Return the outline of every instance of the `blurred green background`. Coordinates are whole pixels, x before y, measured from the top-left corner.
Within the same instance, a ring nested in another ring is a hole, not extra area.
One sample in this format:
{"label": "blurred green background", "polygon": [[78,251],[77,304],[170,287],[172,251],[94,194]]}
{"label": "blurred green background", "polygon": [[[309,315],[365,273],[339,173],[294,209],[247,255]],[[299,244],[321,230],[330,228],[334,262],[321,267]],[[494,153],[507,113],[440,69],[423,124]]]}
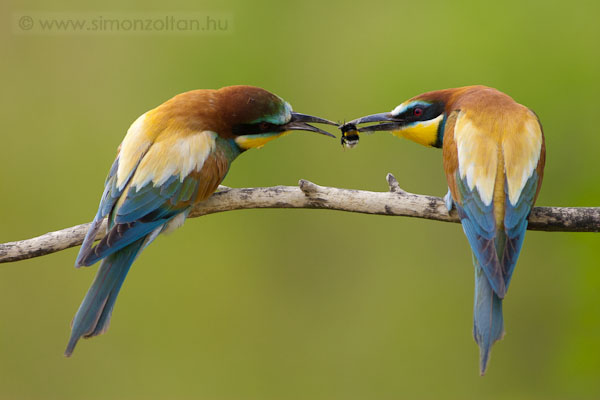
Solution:
{"label": "blurred green background", "polygon": [[[217,214],[189,221],[182,229],[153,243],[135,263],[121,293],[108,334],[80,343],[72,359],[63,358],[70,322],[97,269],[73,269],[77,248],[40,258],[0,266],[0,399],[469,399],[596,399],[600,397],[600,236],[591,234],[529,232],[505,305],[506,337],[494,347],[488,375],[478,377],[478,349],[471,336],[473,275],[469,248],[459,225],[411,219],[308,210],[251,210]],[[246,83],[263,87],[287,99],[296,110],[340,121],[390,109],[409,97],[425,91],[474,84],[494,86],[534,109],[544,124],[548,154],[545,181],[537,204],[557,206],[599,206],[600,193],[598,109],[600,102],[599,3],[590,1],[416,2],[368,2],[358,5],[342,1],[265,2],[184,0],[124,2],[113,0],[87,2],[60,0],[52,1],[2,1],[1,65],[0,242],[23,239],[91,220],[95,212],[105,176],[128,126],[137,116],[182,91]],[[338,141],[300,132],[243,155],[234,164],[224,184],[235,187],[295,185],[301,177],[323,185],[385,191],[385,173],[394,172],[404,190],[441,196],[446,190],[440,153],[382,133],[365,138],[354,151],[343,151]],[[105,34],[24,35],[14,31],[10,21],[16,12],[211,13],[228,15],[231,30],[218,34]]]}

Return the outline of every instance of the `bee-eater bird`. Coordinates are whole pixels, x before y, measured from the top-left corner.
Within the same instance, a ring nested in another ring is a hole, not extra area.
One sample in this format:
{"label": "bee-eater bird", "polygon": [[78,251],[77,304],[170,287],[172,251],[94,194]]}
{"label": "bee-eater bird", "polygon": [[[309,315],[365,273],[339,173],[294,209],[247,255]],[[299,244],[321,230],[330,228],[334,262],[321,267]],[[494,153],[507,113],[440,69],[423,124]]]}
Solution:
{"label": "bee-eater bird", "polygon": [[429,147],[442,148],[444,168],[449,190],[445,200],[449,210],[455,206],[472,250],[475,269],[474,337],[480,348],[480,374],[485,374],[492,344],[504,336],[502,305],[522,245],[528,222],[528,217],[536,199],[542,182],[545,159],[545,143],[541,125],[535,113],[498,90],[483,86],[470,86],[424,93],[405,101],[390,112],[371,115],[351,121],[347,124],[378,123],[360,128],[359,132],[387,131]]}
{"label": "bee-eater bird", "polygon": [[[73,320],[71,334],[65,353],[66,357],[71,355],[79,339],[99,335],[107,330],[116,298],[131,265],[142,250],[154,240],[160,233],[170,231],[182,225],[193,205],[209,197],[225,177],[233,160],[248,149],[261,147],[270,141],[295,130],[309,131],[336,137],[307,123],[338,124],[321,118],[294,112],[289,104],[279,97],[263,89],[249,86],[231,86],[215,90],[195,90],[180,94],[140,116],[129,128],[106,180],[98,211],[88,231],[76,260],[76,266],[88,266],[102,260],[95,278]],[[108,217],[107,235],[95,246],[91,247],[105,217]]]}

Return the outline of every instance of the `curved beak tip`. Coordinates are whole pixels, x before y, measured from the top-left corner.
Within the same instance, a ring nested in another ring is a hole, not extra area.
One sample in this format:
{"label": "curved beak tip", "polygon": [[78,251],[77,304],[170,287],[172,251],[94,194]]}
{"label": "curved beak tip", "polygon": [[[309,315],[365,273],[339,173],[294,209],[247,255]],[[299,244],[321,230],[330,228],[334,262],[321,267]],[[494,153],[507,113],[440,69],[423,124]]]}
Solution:
{"label": "curved beak tip", "polygon": [[[394,118],[390,112],[384,112],[386,113],[381,113],[364,116],[348,122],[338,128],[344,132],[354,130],[358,132],[369,132],[393,130],[397,127],[400,121]],[[375,124],[359,128],[356,128],[357,125],[366,123],[375,123]]]}
{"label": "curved beak tip", "polygon": [[391,113],[387,112],[383,113],[379,113],[361,117],[352,121],[348,122],[347,124],[359,125],[360,124],[376,122],[389,122],[393,120]]}
{"label": "curved beak tip", "polygon": [[325,135],[336,139],[336,136],[326,131],[314,126],[313,126],[308,123],[318,123],[332,125],[337,127],[338,123],[318,117],[300,113],[292,112],[292,117],[290,121],[286,126],[287,129],[294,130],[302,130],[309,131]]}
{"label": "curved beak tip", "polygon": [[306,122],[327,124],[335,126],[338,126],[339,124],[335,122],[322,118],[306,114],[292,112],[292,117],[290,122]]}

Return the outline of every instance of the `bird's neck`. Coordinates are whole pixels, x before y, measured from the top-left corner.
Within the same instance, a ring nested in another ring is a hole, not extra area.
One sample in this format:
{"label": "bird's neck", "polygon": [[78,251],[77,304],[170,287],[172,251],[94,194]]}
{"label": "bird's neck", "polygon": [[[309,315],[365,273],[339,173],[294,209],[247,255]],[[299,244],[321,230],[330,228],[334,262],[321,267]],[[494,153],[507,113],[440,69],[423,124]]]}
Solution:
{"label": "bird's neck", "polygon": [[234,139],[229,139],[223,138],[219,136],[216,140],[217,141],[217,145],[223,152],[228,162],[230,163],[238,157],[241,153],[245,151],[245,149],[240,148],[236,143]]}

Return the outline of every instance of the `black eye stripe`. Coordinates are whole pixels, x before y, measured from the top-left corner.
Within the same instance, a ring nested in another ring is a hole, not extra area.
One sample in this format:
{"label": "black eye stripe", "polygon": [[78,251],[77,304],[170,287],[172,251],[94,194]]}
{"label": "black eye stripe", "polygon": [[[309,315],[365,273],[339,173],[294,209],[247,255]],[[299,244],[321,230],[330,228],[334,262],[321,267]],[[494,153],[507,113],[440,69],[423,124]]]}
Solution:
{"label": "black eye stripe", "polygon": [[[443,113],[444,107],[442,103],[434,103],[430,104],[416,104],[408,108],[402,113],[397,117],[409,123],[411,122],[424,121],[434,119],[438,116]],[[421,112],[416,111],[419,108]]]}
{"label": "black eye stripe", "polygon": [[237,136],[251,135],[255,134],[268,133],[275,133],[283,131],[285,129],[280,125],[278,125],[267,122],[259,122],[261,123],[249,124],[240,124],[232,126],[232,133]]}

